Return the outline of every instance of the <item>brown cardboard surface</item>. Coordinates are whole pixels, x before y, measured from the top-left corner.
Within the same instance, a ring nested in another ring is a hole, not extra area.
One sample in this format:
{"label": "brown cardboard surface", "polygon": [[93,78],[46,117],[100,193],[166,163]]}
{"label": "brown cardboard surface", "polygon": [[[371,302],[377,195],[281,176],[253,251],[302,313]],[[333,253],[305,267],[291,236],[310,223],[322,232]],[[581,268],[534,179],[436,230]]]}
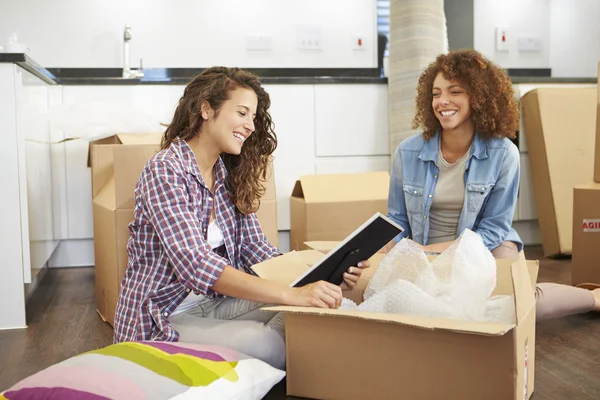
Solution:
{"label": "brown cardboard surface", "polygon": [[535,201],[545,255],[570,254],[572,250],[573,189],[576,185],[592,181],[594,166],[594,139],[596,127],[597,90],[593,88],[540,88],[529,92],[521,98],[523,123],[528,147]]}
{"label": "brown cardboard surface", "polygon": [[[600,183],[600,89],[598,89],[597,102],[597,108],[596,129],[595,146],[594,181]],[[599,65],[599,71],[598,76],[600,79],[600,62]]]}
{"label": "brown cardboard surface", "polygon": [[600,284],[600,264],[597,251],[600,249],[600,183],[594,183],[590,183],[576,186],[574,190],[573,221],[573,242],[572,267],[572,283],[575,285],[583,283],[591,283]]}
{"label": "brown cardboard surface", "polygon": [[[312,398],[351,399],[380,398],[384,399],[419,398],[465,399],[470,398],[501,399],[511,398],[528,399],[534,391],[535,361],[535,305],[534,290],[539,264],[535,261],[527,262],[522,258],[517,261],[497,260],[498,283],[494,294],[516,294],[517,320],[511,325],[482,323],[410,316],[298,307],[270,307],[266,309],[286,312],[287,382],[288,395]],[[373,261],[373,273],[384,255],[378,253]]]}
{"label": "brown cardboard surface", "polygon": [[[140,175],[147,161],[159,150],[160,134],[130,134],[126,135],[116,135],[90,143],[90,156],[92,177],[96,294],[98,311],[102,318],[112,325],[121,281],[126,270],[128,258],[126,248],[129,237],[128,224],[133,220],[134,190]],[[266,191],[257,216],[267,238],[277,247],[277,208],[273,175],[271,166],[266,187]]]}
{"label": "brown cardboard surface", "polygon": [[387,198],[389,183],[389,172],[368,172],[370,173],[346,174],[334,174],[308,175],[302,176],[296,184],[302,193],[301,195],[308,203],[362,201],[369,201],[374,199]]}
{"label": "brown cardboard surface", "polygon": [[374,172],[372,173],[324,175],[315,175],[303,176],[298,180],[290,197],[290,250],[297,250],[306,249],[305,241],[339,241],[345,238],[375,213],[379,212],[385,215],[387,211],[387,198],[389,187],[389,172]]}
{"label": "brown cardboard surface", "polygon": [[375,322],[366,324],[359,319],[343,318],[324,318],[313,315],[286,314],[287,361],[287,393],[294,396],[327,399],[461,399],[507,399],[520,398],[516,392],[517,379],[512,374],[517,372],[514,353],[516,339],[513,333],[494,337],[451,332],[415,329],[409,326]]}

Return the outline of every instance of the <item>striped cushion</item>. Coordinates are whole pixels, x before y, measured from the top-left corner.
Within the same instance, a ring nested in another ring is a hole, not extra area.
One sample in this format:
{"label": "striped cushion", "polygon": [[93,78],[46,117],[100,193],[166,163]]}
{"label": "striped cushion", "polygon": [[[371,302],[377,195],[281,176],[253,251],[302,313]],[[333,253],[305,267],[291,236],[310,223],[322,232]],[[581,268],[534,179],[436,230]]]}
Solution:
{"label": "striped cushion", "polygon": [[147,399],[261,399],[278,382],[285,376],[285,372],[274,368],[264,362],[223,347],[166,342],[130,342],[116,344],[76,356],[50,367],[21,381],[0,395],[0,400],[27,400],[42,399],[46,400]]}

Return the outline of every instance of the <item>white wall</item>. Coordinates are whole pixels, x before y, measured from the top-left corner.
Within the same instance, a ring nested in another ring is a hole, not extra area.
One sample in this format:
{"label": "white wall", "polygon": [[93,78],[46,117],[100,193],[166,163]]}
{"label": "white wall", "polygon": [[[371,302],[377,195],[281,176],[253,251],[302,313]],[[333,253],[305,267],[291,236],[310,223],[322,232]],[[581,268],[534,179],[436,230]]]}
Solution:
{"label": "white wall", "polygon": [[550,0],[550,40],[552,44],[550,52],[550,63],[552,67],[552,76],[557,77],[597,77],[600,58],[600,0]]}
{"label": "white wall", "polygon": [[[46,67],[122,67],[123,28],[127,24],[131,25],[133,38],[130,44],[131,65],[139,66],[139,59],[143,57],[144,67],[200,67],[218,64],[245,67],[291,67],[368,68],[377,66],[376,35],[377,31],[376,0],[119,0],[0,0],[0,43],[4,43],[12,32],[18,32],[19,41],[31,47],[31,57]],[[322,50],[298,50],[296,44],[298,30],[306,24],[320,29]],[[268,35],[273,48],[269,51],[246,51],[246,35]],[[352,44],[356,35],[365,37],[365,50],[354,50]]]}
{"label": "white wall", "polygon": [[[505,68],[550,68],[550,46],[552,46],[550,35],[549,16],[549,0],[474,0],[474,48],[489,58]],[[542,39],[542,49],[538,52],[518,52],[518,36],[536,37]],[[509,49],[506,53],[496,51],[496,26],[509,27],[507,39]]]}

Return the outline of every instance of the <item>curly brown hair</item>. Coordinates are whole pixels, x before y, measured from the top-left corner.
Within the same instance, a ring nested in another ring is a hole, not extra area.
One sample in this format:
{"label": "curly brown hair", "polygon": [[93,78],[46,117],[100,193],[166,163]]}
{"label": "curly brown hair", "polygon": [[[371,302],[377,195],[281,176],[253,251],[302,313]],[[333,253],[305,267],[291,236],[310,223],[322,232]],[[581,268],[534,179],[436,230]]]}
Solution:
{"label": "curly brown hair", "polygon": [[440,55],[422,73],[418,82],[416,102],[416,112],[413,122],[413,129],[422,129],[425,139],[429,140],[441,126],[439,120],[435,115],[432,106],[433,95],[432,93],[433,83],[439,72],[447,80],[455,81],[461,84],[469,97],[475,129],[483,138],[498,137],[506,137],[514,139],[519,128],[519,116],[518,105],[513,93],[512,82],[502,69],[474,50],[462,50]]}
{"label": "curly brown hair", "polygon": [[235,89],[242,88],[250,89],[256,94],[258,102],[254,124],[255,130],[246,140],[239,155],[220,154],[228,173],[225,184],[231,199],[239,212],[246,214],[256,212],[260,204],[260,198],[264,195],[267,170],[271,157],[277,146],[277,138],[269,111],[270,103],[270,96],[262,87],[258,77],[248,71],[237,68],[213,67],[205,70],[197,76],[187,85],[175,111],[172,122],[168,126],[162,138],[161,148],[165,149],[177,138],[188,141],[199,133],[204,121],[201,115],[201,102],[207,102],[218,116],[221,107]]}

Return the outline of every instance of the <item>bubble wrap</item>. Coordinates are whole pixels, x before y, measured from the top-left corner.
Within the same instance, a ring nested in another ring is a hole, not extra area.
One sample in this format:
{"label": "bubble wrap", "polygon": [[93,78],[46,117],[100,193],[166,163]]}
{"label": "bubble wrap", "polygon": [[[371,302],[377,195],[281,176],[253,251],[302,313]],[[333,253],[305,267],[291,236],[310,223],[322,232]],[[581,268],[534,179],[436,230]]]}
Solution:
{"label": "bubble wrap", "polygon": [[370,312],[391,313],[488,322],[515,323],[515,311],[514,296],[491,296],[496,284],[496,263],[491,253],[485,246],[480,236],[469,230],[465,230],[455,242],[431,263],[424,252],[411,240],[403,239],[383,258],[365,290],[364,301],[359,305],[345,298],[341,309],[353,309]]}

